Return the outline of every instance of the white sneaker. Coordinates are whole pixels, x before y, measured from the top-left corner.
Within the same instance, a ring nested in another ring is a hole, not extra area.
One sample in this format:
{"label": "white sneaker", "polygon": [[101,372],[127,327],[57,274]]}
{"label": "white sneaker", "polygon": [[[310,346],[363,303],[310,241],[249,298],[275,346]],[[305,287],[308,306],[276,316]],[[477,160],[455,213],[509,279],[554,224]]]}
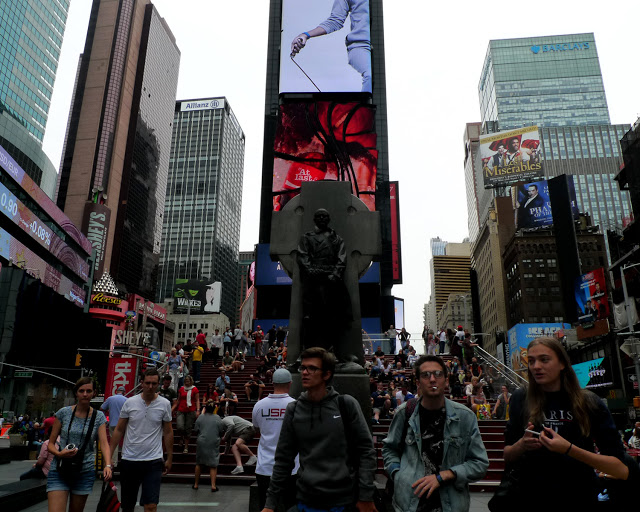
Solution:
{"label": "white sneaker", "polygon": [[247,460],[246,465],[252,466],[250,465],[255,465],[258,459],[257,460],[257,456],[253,455]]}
{"label": "white sneaker", "polygon": [[234,475],[244,473],[244,470],[242,466],[238,466],[232,470],[231,473],[232,474]]}

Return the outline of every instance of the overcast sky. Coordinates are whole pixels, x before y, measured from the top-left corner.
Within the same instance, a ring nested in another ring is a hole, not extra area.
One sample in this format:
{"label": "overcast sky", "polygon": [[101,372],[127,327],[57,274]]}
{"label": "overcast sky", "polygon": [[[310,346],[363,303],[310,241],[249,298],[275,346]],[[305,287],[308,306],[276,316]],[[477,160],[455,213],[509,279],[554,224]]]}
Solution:
{"label": "overcast sky", "polygon": [[[568,2],[542,0],[535,2],[433,2],[422,0],[388,0],[384,3],[390,170],[390,179],[399,181],[404,285],[394,287],[394,294],[405,299],[406,326],[410,332],[422,332],[422,307],[429,297],[429,239],[437,236],[455,243],[468,235],[463,165],[463,133],[466,122],[480,121],[477,87],[489,40],[496,39],[594,32],[599,55],[612,123],[634,123],[640,112],[638,51],[640,4],[637,0],[607,3],[591,0]],[[174,33],[182,55],[177,99],[226,96],[246,135],[245,166],[240,250],[251,250],[258,239],[268,19],[268,1],[155,0],[155,5]],[[55,165],[59,165],[78,59],[83,49],[91,4],[91,0],[72,0],[44,143],[45,150]]]}

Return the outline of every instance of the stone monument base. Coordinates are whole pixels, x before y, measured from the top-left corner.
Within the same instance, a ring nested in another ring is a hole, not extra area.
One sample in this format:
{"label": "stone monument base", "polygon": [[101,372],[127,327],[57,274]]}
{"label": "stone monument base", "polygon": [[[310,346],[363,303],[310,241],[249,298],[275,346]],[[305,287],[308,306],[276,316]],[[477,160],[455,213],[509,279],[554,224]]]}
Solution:
{"label": "stone monument base", "polygon": [[[372,414],[370,384],[369,376],[365,374],[335,374],[330,385],[340,394],[347,394],[353,396],[359,403],[366,421],[370,429]],[[301,375],[298,373],[292,373],[292,385],[289,395],[298,399],[303,390],[301,383]]]}

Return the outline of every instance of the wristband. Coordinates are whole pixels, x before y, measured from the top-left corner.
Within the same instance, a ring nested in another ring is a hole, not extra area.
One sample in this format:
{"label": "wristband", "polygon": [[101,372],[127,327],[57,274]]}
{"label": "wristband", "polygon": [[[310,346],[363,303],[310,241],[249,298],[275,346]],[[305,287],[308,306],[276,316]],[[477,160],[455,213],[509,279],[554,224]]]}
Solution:
{"label": "wristband", "polygon": [[437,474],[436,477],[437,480],[440,485],[443,485],[444,482],[440,474]]}
{"label": "wristband", "polygon": [[573,446],[573,444],[572,442],[565,453],[565,455],[568,455],[570,451]]}
{"label": "wristband", "polygon": [[112,465],[108,464],[110,465],[105,465],[105,468],[108,468],[112,469]]}
{"label": "wristband", "polygon": [[307,32],[303,32],[303,34],[307,36],[307,38],[311,38],[310,34]]}

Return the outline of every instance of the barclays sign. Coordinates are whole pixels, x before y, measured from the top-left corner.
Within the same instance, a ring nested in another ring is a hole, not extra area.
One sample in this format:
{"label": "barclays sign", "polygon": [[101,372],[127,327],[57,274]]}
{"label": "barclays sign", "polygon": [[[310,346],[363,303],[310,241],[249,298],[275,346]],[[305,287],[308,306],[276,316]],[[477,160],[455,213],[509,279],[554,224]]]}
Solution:
{"label": "barclays sign", "polygon": [[590,49],[590,42],[583,42],[581,43],[567,43],[544,45],[535,45],[530,47],[530,49],[534,54],[552,52],[570,51],[577,50],[586,50]]}
{"label": "barclays sign", "polygon": [[212,110],[213,109],[225,109],[225,98],[214,98],[212,99],[195,100],[193,101],[181,102],[180,110],[184,112],[185,111]]}

